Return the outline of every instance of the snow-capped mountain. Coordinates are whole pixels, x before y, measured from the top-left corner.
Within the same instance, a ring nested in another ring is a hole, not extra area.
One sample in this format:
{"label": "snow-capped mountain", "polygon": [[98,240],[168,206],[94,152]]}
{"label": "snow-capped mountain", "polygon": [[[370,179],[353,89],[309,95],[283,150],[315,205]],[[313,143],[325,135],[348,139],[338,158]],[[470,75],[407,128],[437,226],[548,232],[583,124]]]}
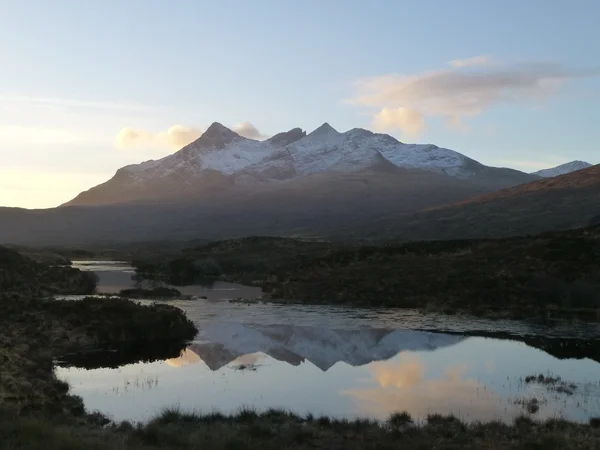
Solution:
{"label": "snow-capped mountain", "polygon": [[213,123],[209,128],[200,138],[173,154],[156,161],[152,160],[140,164],[123,167],[120,171],[133,175],[132,182],[140,182],[147,178],[168,177],[176,173],[181,175],[196,176],[205,171],[216,171],[226,175],[230,175],[271,155],[276,149],[289,143],[291,139],[284,139],[289,134],[292,140],[302,137],[303,133],[295,133],[296,130],[281,134],[263,142],[245,138],[218,123]]}
{"label": "snow-capped mountain", "polygon": [[548,178],[562,175],[570,173],[576,171],[588,168],[593,166],[592,164],[582,161],[576,160],[555,167],[541,170],[533,173],[533,174],[541,177]]}
{"label": "snow-capped mountain", "polygon": [[455,151],[431,145],[405,144],[386,134],[378,134],[359,128],[341,133],[326,123],[309,134],[298,128],[277,135],[265,141],[247,139],[218,123],[213,123],[199,139],[173,154],[163,158],[120,168],[112,179],[81,194],[66,205],[102,205],[140,200],[199,195],[240,185],[274,183],[302,178],[321,173],[333,172],[352,173],[383,166],[424,170],[459,179],[469,180],[483,174],[491,181],[490,190],[533,180],[533,176],[508,169],[490,168]]}
{"label": "snow-capped mountain", "polygon": [[246,169],[247,173],[262,174],[275,166],[294,176],[305,176],[329,170],[358,171],[384,159],[399,167],[415,169],[423,169],[458,177],[467,177],[473,174],[475,166],[484,166],[457,152],[432,145],[404,144],[386,134],[379,134],[356,128],[344,133],[339,132],[326,123],[307,135],[297,128],[262,142],[242,137],[218,123],[213,123],[201,137],[178,152],[163,159],[125,167],[121,170],[143,177],[169,176],[174,172],[200,175],[202,171],[213,170],[226,175],[232,175]]}

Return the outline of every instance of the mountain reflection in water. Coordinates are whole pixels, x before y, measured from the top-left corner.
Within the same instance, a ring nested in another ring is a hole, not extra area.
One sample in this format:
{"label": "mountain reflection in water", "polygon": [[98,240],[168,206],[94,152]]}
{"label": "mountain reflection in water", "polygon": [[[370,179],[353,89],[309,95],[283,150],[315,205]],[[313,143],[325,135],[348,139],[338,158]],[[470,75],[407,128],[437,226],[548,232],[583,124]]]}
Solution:
{"label": "mountain reflection in water", "polygon": [[[56,363],[56,375],[70,383],[74,394],[82,396],[88,410],[99,410],[118,420],[145,421],[165,408],[179,406],[182,410],[204,412],[236,412],[240,407],[253,406],[259,409],[284,408],[296,413],[342,417],[364,416],[384,419],[395,411],[408,411],[416,420],[430,413],[454,414],[468,420],[498,419],[508,421],[524,413],[523,402],[533,398],[538,399],[540,408],[537,418],[560,417],[584,422],[600,413],[600,325],[568,322],[529,322],[421,313],[415,310],[384,308],[359,309],[340,305],[255,304],[250,306],[226,301],[231,298],[260,296],[260,289],[218,282],[210,287],[191,286],[179,289],[185,294],[208,297],[199,301],[172,300],[168,302],[184,310],[200,331],[193,343],[156,343],[144,348],[62,356]],[[133,285],[132,268],[126,264],[112,261],[75,262],[84,270],[92,270],[100,276],[100,292],[115,292]],[[524,382],[525,376],[549,373],[577,386],[571,395],[557,393],[549,387]]]}
{"label": "mountain reflection in water", "polygon": [[[541,402],[538,418],[561,416],[573,420],[586,421],[589,417],[600,414],[600,364],[590,359],[558,359],[547,352],[518,341],[409,330],[339,329],[282,324],[266,325],[211,320],[203,322],[198,338],[175,356],[170,349],[169,358],[148,362],[125,364],[117,368],[79,369],[76,361],[63,358],[56,367],[58,376],[72,384],[72,392],[82,396],[89,410],[97,409],[120,420],[147,420],[165,407],[179,406],[182,410],[234,412],[244,406],[284,408],[300,414],[323,414],[339,417],[369,416],[382,419],[397,411],[407,411],[417,419],[432,413],[454,414],[468,420],[509,420],[526,412],[518,400],[535,397]],[[550,391],[546,387],[526,384],[523,380],[528,374],[551,373],[577,385],[575,392],[569,396]]]}

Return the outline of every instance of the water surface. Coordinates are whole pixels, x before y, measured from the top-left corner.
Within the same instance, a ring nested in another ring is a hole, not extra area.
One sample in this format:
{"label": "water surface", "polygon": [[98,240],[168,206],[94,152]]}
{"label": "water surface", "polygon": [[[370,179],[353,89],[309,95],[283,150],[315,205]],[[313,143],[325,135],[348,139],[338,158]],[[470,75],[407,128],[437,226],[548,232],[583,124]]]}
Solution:
{"label": "water surface", "polygon": [[[527,412],[524,404],[536,398],[540,409],[532,418],[560,417],[583,422],[600,414],[600,358],[592,344],[600,335],[596,326],[583,324],[529,323],[422,314],[406,310],[263,304],[251,305],[232,303],[226,299],[259,294],[255,288],[219,283],[211,288],[189,287],[197,292],[203,291],[208,300],[177,300],[169,302],[185,310],[201,332],[178,358],[89,370],[69,366],[68,358],[56,368],[58,376],[71,384],[73,393],[82,396],[88,409],[101,411],[117,420],[146,421],[166,407],[177,406],[184,410],[203,412],[220,411],[229,414],[249,405],[258,409],[283,408],[300,414],[384,418],[397,411],[407,411],[417,419],[431,413],[454,414],[466,420],[509,420]],[[111,286],[119,290],[132,284],[128,266],[106,262],[93,267],[99,273],[102,287]],[[572,385],[570,394],[555,392],[552,387],[524,382],[526,376],[540,373],[558,376]],[[474,330],[480,334],[499,333],[511,339],[503,339],[467,335]]]}

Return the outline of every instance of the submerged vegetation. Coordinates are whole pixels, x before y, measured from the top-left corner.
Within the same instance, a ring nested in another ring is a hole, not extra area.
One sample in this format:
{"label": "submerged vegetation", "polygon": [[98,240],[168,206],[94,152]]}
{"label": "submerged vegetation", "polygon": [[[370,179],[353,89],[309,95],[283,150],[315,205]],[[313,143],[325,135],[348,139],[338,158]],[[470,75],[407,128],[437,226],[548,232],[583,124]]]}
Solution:
{"label": "submerged vegetation", "polygon": [[569,383],[561,379],[561,377],[554,377],[551,375],[538,374],[540,375],[530,375],[525,378],[524,381],[527,384],[535,384],[540,385],[546,387],[548,391],[567,395],[572,396],[577,389],[577,385],[573,383]]}
{"label": "submerged vegetation", "polygon": [[190,279],[200,279],[208,273],[195,263],[199,261],[211,261],[211,276],[224,280],[259,286],[274,299],[319,303],[432,309],[447,312],[464,311],[477,314],[544,315],[567,312],[592,317],[600,315],[600,226],[584,229],[507,239],[486,240],[429,241],[406,243],[390,243],[380,246],[354,246],[280,238],[249,238],[211,243],[184,251],[161,266],[138,260],[134,264],[142,278],[150,265],[154,270],[154,276],[172,277],[172,267],[186,267]]}

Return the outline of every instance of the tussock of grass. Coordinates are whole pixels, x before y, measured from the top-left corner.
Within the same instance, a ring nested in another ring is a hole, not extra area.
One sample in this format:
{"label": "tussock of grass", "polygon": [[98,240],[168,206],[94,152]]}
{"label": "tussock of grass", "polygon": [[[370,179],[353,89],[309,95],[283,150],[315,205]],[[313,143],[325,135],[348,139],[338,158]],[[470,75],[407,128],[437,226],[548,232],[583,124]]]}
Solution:
{"label": "tussock of grass", "polygon": [[395,413],[391,415],[388,421],[389,425],[392,427],[399,427],[411,424],[413,423],[413,420],[409,413],[403,412],[401,413]]}

